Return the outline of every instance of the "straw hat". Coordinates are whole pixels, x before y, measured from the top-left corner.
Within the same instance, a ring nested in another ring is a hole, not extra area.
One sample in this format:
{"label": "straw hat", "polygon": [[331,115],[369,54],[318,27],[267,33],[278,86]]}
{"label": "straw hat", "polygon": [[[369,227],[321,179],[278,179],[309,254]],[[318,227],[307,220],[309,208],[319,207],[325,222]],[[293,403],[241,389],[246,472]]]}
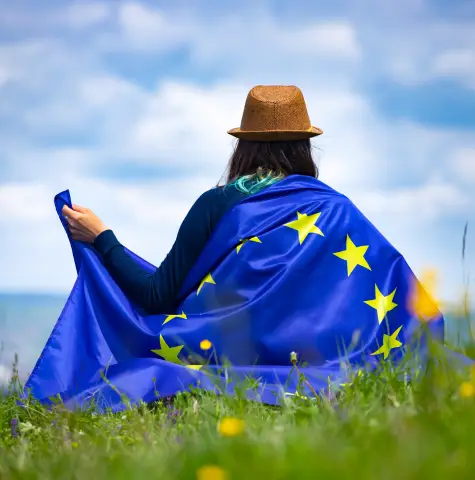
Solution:
{"label": "straw hat", "polygon": [[251,141],[282,141],[307,139],[322,134],[322,130],[311,125],[304,98],[300,89],[295,86],[256,86],[249,91],[244,109],[240,128],[231,129],[227,133],[240,139]]}

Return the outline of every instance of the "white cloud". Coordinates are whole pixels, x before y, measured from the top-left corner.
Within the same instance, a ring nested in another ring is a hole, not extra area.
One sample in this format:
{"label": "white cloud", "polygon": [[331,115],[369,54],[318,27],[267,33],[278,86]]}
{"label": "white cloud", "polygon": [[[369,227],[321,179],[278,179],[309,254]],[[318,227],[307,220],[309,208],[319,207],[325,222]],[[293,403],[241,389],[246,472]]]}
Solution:
{"label": "white cloud", "polygon": [[119,6],[118,15],[118,22],[125,45],[134,50],[156,52],[171,50],[180,44],[191,42],[195,34],[195,29],[192,23],[180,21],[181,22],[174,22],[170,15],[165,14],[159,10],[154,8],[153,9],[137,2],[124,2]]}
{"label": "white cloud", "polygon": [[16,222],[28,224],[42,222],[50,216],[51,209],[46,207],[50,197],[46,188],[44,185],[26,184],[0,184],[0,208],[2,212],[0,219],[0,226],[6,228],[12,222]]}
{"label": "white cloud", "polygon": [[8,68],[2,67],[4,68],[0,68],[0,89],[10,80],[11,76],[11,72],[6,69]]}
{"label": "white cloud", "polygon": [[340,59],[347,60],[358,60],[360,53],[360,49],[354,29],[347,22],[307,22],[298,26],[286,25],[280,25],[271,18],[262,17],[251,17],[246,20],[246,28],[243,29],[242,19],[232,18],[226,19],[203,31],[195,39],[192,51],[192,58],[200,65],[219,62],[223,62],[227,65],[233,63],[238,69],[242,65],[255,65],[264,64],[277,71],[285,61],[287,66],[294,64],[306,69],[311,66],[306,63],[322,59],[336,61]]}
{"label": "white cloud", "polygon": [[50,44],[48,41],[40,40],[35,41],[24,41],[8,44],[0,44],[0,68],[2,72],[3,82],[2,87],[6,85],[7,81],[21,81],[27,78],[34,81],[28,73],[28,67],[36,63],[37,60],[47,53],[47,49]]}
{"label": "white cloud", "polygon": [[98,25],[110,18],[112,10],[110,4],[103,2],[90,1],[86,2],[82,1],[75,1],[63,10],[65,12],[59,12],[58,17],[57,15],[58,20],[64,20],[67,25],[74,28],[82,29]]}
{"label": "white cloud", "polygon": [[452,158],[454,171],[458,178],[461,182],[470,184],[475,185],[475,148],[461,148],[456,150]]}
{"label": "white cloud", "polygon": [[39,4],[30,4],[25,8],[21,8],[14,2],[3,2],[0,20],[0,28],[3,33],[13,32],[14,37],[20,31],[22,37],[51,36],[52,33],[62,32],[65,36],[82,33],[95,27],[102,27],[111,17],[114,11],[112,2],[103,2],[92,0],[85,1],[81,0],[65,1],[64,6],[56,8],[46,8]]}
{"label": "white cloud", "polygon": [[411,220],[416,227],[424,223],[431,223],[449,215],[453,215],[462,211],[467,211],[471,207],[473,198],[468,192],[446,181],[430,181],[416,187],[406,187],[393,189],[389,191],[376,190],[367,192],[362,196],[362,203],[359,205],[361,209],[369,214],[381,217],[386,216],[391,218],[393,222],[399,222],[404,219]]}
{"label": "white cloud", "polygon": [[212,64],[220,64],[235,65],[239,68],[259,62],[274,63],[292,62],[294,56],[300,59],[304,56],[308,57],[308,62],[316,58],[356,60],[360,54],[360,46],[357,40],[355,30],[348,22],[342,21],[327,22],[310,19],[295,25],[279,21],[260,6],[255,5],[245,14],[239,13],[225,14],[216,19],[211,15],[201,15],[181,10],[167,11],[149,7],[137,2],[124,2],[119,6],[118,15],[120,34],[116,47],[151,53],[172,51],[178,47],[186,47],[190,60],[200,66]]}
{"label": "white cloud", "polygon": [[[474,65],[470,61],[472,47],[475,43],[475,21],[473,15],[464,17],[462,21],[448,15],[435,15],[431,10],[429,1],[414,10],[401,8],[393,9],[385,15],[381,15],[381,9],[375,8],[374,21],[366,23],[359,32],[364,51],[375,60],[372,66],[379,72],[386,72],[392,80],[406,86],[422,85],[440,79],[450,79],[464,86],[473,87]],[[451,9],[455,12],[460,5],[455,3]]]}
{"label": "white cloud", "polygon": [[325,54],[329,56],[340,56],[352,59],[358,59],[361,53],[361,47],[358,42],[355,29],[349,24],[345,22],[335,22],[333,23],[322,23],[302,29],[298,31],[292,31],[288,33],[287,42],[292,38],[292,44],[295,54],[305,46],[305,51],[311,54],[317,51],[321,54]]}
{"label": "white cloud", "polygon": [[457,49],[444,51],[435,57],[433,64],[433,73],[442,77],[450,77],[459,79],[469,87],[475,89],[475,48],[466,48],[464,49]]}

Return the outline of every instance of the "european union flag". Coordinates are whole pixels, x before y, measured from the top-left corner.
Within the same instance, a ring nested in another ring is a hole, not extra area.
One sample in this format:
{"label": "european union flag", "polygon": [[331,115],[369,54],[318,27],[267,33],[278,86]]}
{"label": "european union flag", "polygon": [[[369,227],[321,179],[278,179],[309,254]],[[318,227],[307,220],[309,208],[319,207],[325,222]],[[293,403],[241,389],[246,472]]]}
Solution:
{"label": "european union flag", "polygon": [[[79,242],[71,241],[78,277],[61,315],[26,385],[33,396],[47,405],[57,394],[70,408],[87,404],[92,400],[99,411],[124,409],[123,395],[133,404],[141,400],[147,402],[195,387],[216,391],[218,378],[227,377],[223,390],[232,393],[238,380],[255,378],[255,388],[248,391],[249,398],[277,405],[283,396],[295,393],[299,379],[290,362],[290,352],[296,352],[300,368],[315,391],[320,392],[348,381],[348,366],[370,368],[382,362],[400,360],[407,346],[416,340],[423,346],[425,337],[419,336],[421,322],[408,309],[409,293],[416,279],[403,257],[378,231],[346,197],[316,179],[293,175],[240,202],[222,219],[182,287],[180,305],[177,311],[148,316],[142,314],[125,296],[109,275],[93,248]],[[444,321],[441,314],[427,324],[433,337],[443,341]],[[66,190],[55,197],[56,210],[66,229],[61,208],[72,203]],[[129,251],[135,261],[151,272],[154,267]],[[230,364],[232,376],[222,366]]]}

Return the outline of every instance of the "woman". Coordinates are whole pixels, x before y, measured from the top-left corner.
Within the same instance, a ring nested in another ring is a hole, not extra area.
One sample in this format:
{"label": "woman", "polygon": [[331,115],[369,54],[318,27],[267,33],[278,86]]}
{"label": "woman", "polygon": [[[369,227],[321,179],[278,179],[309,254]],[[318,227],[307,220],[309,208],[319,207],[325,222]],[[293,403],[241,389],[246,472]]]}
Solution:
{"label": "woman", "polygon": [[[348,198],[316,179],[318,173],[311,154],[310,138],[323,132],[311,126],[302,94],[297,87],[259,86],[249,91],[240,128],[228,131],[239,140],[230,161],[225,185],[204,193],[195,203],[182,224],[172,250],[158,269],[131,252],[127,252],[103,222],[89,210],[75,205],[71,210],[69,192],[62,192],[55,197],[56,210],[66,217],[73,239],[94,244],[102,259],[82,245],[72,245],[79,276],[63,311],[26,386],[40,402],[59,395],[72,406],[83,405],[92,399],[102,408],[124,409],[123,395],[132,403],[140,401],[150,402],[195,387],[215,391],[216,381],[230,394],[242,380],[256,379],[246,396],[274,405],[300,388],[301,373],[306,380],[305,395],[328,391],[350,381],[352,368],[374,369],[382,362],[402,359],[409,348],[422,346],[417,359],[424,362],[426,325],[435,338],[443,339],[444,321],[436,309],[421,324],[419,312],[411,312],[407,307],[416,278],[399,252],[385,239]],[[230,377],[226,364],[235,367]],[[130,303],[147,311],[145,316]],[[126,296],[117,294],[117,285]]]}
{"label": "woman", "polygon": [[178,305],[180,288],[223,215],[242,200],[290,175],[297,174],[318,178],[318,170],[312,157],[310,138],[321,134],[322,130],[311,126],[302,92],[295,86],[257,86],[250,91],[247,98],[240,127],[227,132],[239,139],[229,162],[225,186],[214,188],[202,194],[191,208],[180,227],[175,244],[159,268],[151,275],[138,266],[128,255],[114,234],[91,210],[75,205],[63,208],[63,213],[68,222],[73,239],[93,244],[102,257],[109,273],[128,298],[150,314],[174,311]]}

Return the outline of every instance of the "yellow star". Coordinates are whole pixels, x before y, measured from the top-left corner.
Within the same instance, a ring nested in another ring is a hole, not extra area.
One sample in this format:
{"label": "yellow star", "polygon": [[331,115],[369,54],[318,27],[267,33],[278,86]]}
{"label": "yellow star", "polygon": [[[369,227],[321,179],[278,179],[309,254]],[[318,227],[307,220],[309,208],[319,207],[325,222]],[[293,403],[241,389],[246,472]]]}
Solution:
{"label": "yellow star", "polygon": [[310,233],[314,233],[319,235],[324,236],[322,232],[315,224],[315,223],[321,214],[321,212],[316,213],[312,215],[302,214],[299,212],[297,212],[298,219],[288,223],[283,226],[298,230],[299,242],[301,245],[305,239]]}
{"label": "yellow star", "polygon": [[377,310],[378,322],[381,324],[387,313],[392,310],[398,305],[393,302],[394,296],[396,292],[397,288],[394,289],[389,295],[385,296],[381,293],[376,284],[375,287],[375,299],[366,301],[364,303]]}
{"label": "yellow star", "polygon": [[346,250],[334,253],[334,255],[341,259],[345,260],[347,263],[347,272],[349,277],[355,268],[359,265],[369,270],[372,270],[364,257],[366,252],[369,247],[368,245],[362,246],[356,246],[347,234],[346,241]]}
{"label": "yellow star", "polygon": [[168,315],[162,324],[163,325],[176,318],[187,319],[187,317],[186,315],[182,310],[182,314],[178,314]]}
{"label": "yellow star", "polygon": [[152,352],[163,358],[163,359],[172,363],[179,364],[184,364],[178,357],[179,353],[183,349],[184,345],[181,345],[173,347],[169,347],[166,342],[162,335],[160,335],[160,349],[156,350],[152,350]]}
{"label": "yellow star", "polygon": [[236,252],[239,253],[243,245],[249,241],[257,243],[262,243],[260,239],[256,236],[249,239],[245,239],[240,241],[236,248]]}
{"label": "yellow star", "polygon": [[199,371],[201,369],[203,365],[186,365],[186,367],[191,369],[194,370]]}
{"label": "yellow star", "polygon": [[384,354],[384,359],[387,359],[392,349],[402,346],[402,344],[397,338],[399,333],[403,326],[400,326],[393,334],[389,335],[384,334],[383,339],[383,345],[378,350],[370,355],[375,355]]}
{"label": "yellow star", "polygon": [[199,294],[202,288],[205,283],[214,284],[216,284],[210,273],[208,273],[204,279],[201,282],[197,290],[197,295]]}

